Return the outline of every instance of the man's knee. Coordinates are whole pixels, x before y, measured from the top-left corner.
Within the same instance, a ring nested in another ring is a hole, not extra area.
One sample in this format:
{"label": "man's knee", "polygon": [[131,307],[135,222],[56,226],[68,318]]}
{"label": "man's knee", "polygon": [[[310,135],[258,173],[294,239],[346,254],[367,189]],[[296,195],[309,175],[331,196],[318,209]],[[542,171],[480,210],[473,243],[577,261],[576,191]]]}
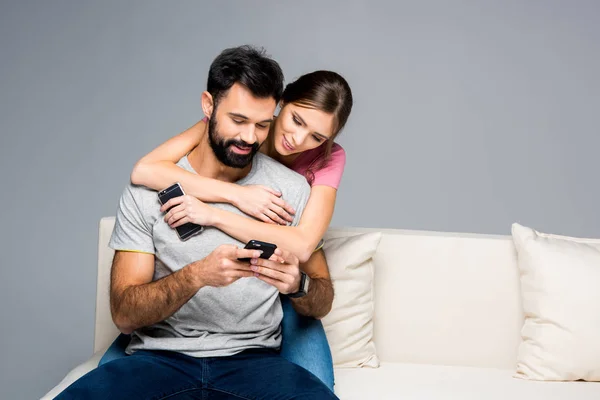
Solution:
{"label": "man's knee", "polygon": [[[165,362],[159,362],[157,357],[142,355],[135,355],[113,360],[91,371],[73,383],[58,396],[58,400],[77,399],[142,399],[151,397],[158,393],[168,393],[172,394],[179,391],[184,392],[194,390],[199,387],[196,380],[192,376],[182,373]],[[140,372],[135,379],[126,379],[134,371]]]}

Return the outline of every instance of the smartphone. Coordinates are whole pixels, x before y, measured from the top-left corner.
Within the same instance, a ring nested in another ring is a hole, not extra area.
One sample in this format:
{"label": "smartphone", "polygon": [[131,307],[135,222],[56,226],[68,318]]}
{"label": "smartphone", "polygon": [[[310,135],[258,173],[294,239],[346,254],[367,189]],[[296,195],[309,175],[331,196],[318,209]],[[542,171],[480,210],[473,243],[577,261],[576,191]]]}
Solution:
{"label": "smartphone", "polygon": [[[179,183],[176,183],[163,190],[158,193],[158,197],[161,204],[163,205],[171,199],[185,195],[184,191]],[[182,225],[175,228],[180,239],[184,241],[197,234],[203,231],[203,226],[196,224],[190,223],[186,223]]]}
{"label": "smartphone", "polygon": [[[259,250],[263,251],[259,258],[267,259],[271,257],[277,247],[275,244],[264,242],[257,240],[251,240],[245,245],[244,249]],[[239,261],[249,262],[252,259],[248,258],[238,258]]]}

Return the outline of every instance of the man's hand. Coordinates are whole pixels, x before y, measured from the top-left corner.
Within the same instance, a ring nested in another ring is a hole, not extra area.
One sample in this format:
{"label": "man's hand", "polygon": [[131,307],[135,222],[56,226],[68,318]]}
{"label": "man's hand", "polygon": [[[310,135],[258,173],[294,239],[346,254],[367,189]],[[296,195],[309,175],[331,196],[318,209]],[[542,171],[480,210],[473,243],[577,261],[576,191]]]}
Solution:
{"label": "man's hand", "polygon": [[200,287],[205,286],[221,287],[230,285],[241,278],[255,276],[247,263],[238,261],[238,258],[258,258],[262,252],[255,250],[241,249],[234,245],[220,245],[204,259],[191,264],[193,274],[198,281]]}
{"label": "man's hand", "polygon": [[[315,251],[306,264],[302,264],[302,269],[311,279],[307,296],[292,299],[292,303],[295,309],[299,314],[319,319],[324,317],[331,309],[333,301],[334,292],[323,250]],[[276,287],[282,295],[298,292],[301,280],[299,260],[296,256],[286,251],[277,248],[269,260],[257,258],[251,259],[251,268],[257,278]]]}
{"label": "man's hand", "polygon": [[251,259],[251,270],[254,271],[254,276],[275,287],[283,294],[295,293],[299,290],[300,282],[300,274],[299,259],[291,253],[277,248],[272,256],[268,260],[255,257]]}

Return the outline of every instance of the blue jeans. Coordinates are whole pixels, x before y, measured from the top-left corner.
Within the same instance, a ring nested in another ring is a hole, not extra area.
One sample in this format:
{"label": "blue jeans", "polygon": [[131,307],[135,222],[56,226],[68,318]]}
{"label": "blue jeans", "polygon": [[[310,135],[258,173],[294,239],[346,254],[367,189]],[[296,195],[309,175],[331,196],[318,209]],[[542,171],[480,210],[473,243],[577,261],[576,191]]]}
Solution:
{"label": "blue jeans", "polygon": [[88,373],[68,387],[55,399],[62,400],[78,399],[95,400],[116,400],[120,399],[135,400],[161,399],[178,400],[200,399],[206,400],[245,399],[262,399],[266,400],[279,399],[338,399],[318,378],[304,369],[286,360],[277,351],[266,349],[252,349],[227,357],[217,357],[197,358],[174,352],[160,351],[139,351],[130,356],[120,358],[104,364]]}
{"label": "blue jeans", "polygon": [[[318,320],[298,314],[294,309],[290,299],[286,296],[280,296],[283,309],[281,357],[306,369],[317,377],[332,391],[334,390],[334,378],[332,356],[322,323]],[[103,356],[99,363],[100,366],[110,361],[126,356],[125,349],[129,342],[129,336],[121,334],[112,344]]]}

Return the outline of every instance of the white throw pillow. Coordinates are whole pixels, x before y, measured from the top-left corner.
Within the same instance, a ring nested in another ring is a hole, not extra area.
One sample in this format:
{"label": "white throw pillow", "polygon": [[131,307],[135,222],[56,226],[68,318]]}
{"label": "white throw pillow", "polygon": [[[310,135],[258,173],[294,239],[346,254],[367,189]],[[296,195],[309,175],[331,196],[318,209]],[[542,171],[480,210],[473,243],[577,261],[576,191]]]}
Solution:
{"label": "white throw pillow", "polygon": [[373,286],[374,282],[374,266],[373,257],[381,239],[381,232],[374,232],[347,237],[327,239],[323,247],[330,271],[335,293],[332,309],[328,315],[322,320],[331,350],[334,367],[339,368],[366,367],[379,367],[379,361],[373,340],[373,324],[374,302]]}
{"label": "white throw pillow", "polygon": [[513,240],[517,250],[525,321],[521,333],[522,341],[518,350],[516,377],[530,380],[572,381],[577,380],[600,381],[600,240],[575,238],[541,233],[514,223],[512,229]]}

